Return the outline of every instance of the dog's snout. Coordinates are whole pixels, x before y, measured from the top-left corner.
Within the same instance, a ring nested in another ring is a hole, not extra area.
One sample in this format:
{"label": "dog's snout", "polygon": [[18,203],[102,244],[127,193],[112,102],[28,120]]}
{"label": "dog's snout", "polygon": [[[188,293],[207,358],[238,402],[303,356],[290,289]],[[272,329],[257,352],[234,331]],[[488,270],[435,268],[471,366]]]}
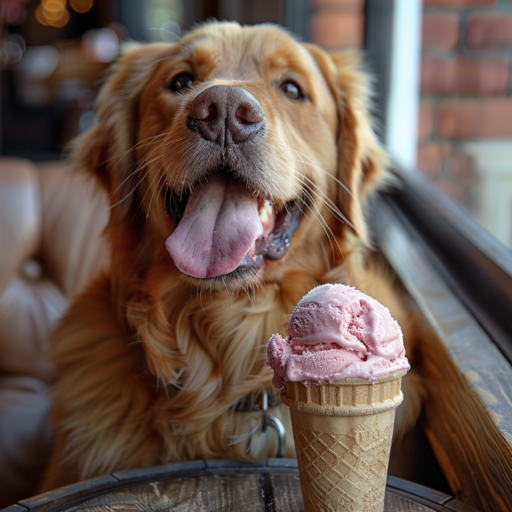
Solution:
{"label": "dog's snout", "polygon": [[220,145],[236,144],[244,141],[264,127],[264,115],[262,107],[256,98],[249,92],[241,87],[227,86],[213,86],[199,94],[192,103],[187,120],[187,125],[190,130],[199,132],[203,138],[215,142]]}

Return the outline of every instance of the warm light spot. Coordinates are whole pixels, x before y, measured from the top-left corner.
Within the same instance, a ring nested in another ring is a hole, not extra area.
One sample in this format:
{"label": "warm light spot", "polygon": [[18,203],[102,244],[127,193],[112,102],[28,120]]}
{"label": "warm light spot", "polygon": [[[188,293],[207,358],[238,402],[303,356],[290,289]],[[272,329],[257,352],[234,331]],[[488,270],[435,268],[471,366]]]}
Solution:
{"label": "warm light spot", "polygon": [[73,9],[77,12],[79,13],[83,13],[87,12],[92,8],[93,4],[93,0],[70,0],[70,4]]}
{"label": "warm light spot", "polygon": [[43,13],[44,17],[49,24],[53,24],[53,23],[57,22],[63,18],[64,14],[67,11],[54,12],[56,11],[48,11],[43,8]]}
{"label": "warm light spot", "polygon": [[45,15],[51,13],[57,13],[61,14],[65,9],[66,7],[65,3],[60,0],[43,0],[42,4],[45,14]]}
{"label": "warm light spot", "polygon": [[68,23],[70,18],[69,13],[66,7],[66,0],[42,0],[40,5],[36,9],[35,13],[37,21],[43,25],[59,28],[63,27]]}
{"label": "warm light spot", "polygon": [[53,21],[51,23],[52,26],[58,28],[64,27],[69,21],[70,17],[68,11],[66,10],[63,15],[59,20]]}
{"label": "warm light spot", "polygon": [[40,4],[36,9],[35,13],[36,19],[39,23],[45,26],[47,26],[50,24],[47,22],[42,10],[42,6]]}

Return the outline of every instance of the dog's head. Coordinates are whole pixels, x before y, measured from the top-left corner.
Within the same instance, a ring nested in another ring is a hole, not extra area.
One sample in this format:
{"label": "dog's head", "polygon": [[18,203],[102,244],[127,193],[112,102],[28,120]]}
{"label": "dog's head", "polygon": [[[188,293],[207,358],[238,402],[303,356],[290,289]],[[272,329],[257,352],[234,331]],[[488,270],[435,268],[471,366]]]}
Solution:
{"label": "dog's head", "polygon": [[[386,158],[375,137],[367,111],[369,103],[367,82],[354,55],[329,55],[315,46],[299,43],[275,26],[242,27],[235,23],[210,23],[192,31],[177,44],[156,44],[130,50],[119,60],[98,99],[98,124],[77,143],[76,156],[80,165],[93,170],[110,195],[112,209],[110,226],[114,255],[121,271],[131,270],[139,275],[155,264],[186,276],[190,283],[242,287],[260,280],[279,280],[287,269],[326,271],[326,260],[367,242],[362,203],[366,194],[381,180]],[[313,253],[322,257],[303,258]]]}

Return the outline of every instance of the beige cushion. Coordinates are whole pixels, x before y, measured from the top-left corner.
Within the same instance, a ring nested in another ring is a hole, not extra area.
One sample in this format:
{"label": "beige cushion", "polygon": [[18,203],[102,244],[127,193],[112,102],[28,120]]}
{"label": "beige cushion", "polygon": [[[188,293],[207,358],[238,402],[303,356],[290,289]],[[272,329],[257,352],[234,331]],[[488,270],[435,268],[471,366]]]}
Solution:
{"label": "beige cushion", "polygon": [[[105,264],[108,258],[106,248],[101,236],[108,220],[108,201],[93,179],[82,173],[73,172],[66,162],[55,162],[37,165],[23,159],[0,158],[0,507],[35,492],[35,474],[44,464],[44,458],[49,449],[49,436],[47,430],[47,416],[49,407],[47,389],[56,377],[54,366],[46,357],[49,333],[67,309],[69,302]],[[11,502],[3,501],[6,494]]]}

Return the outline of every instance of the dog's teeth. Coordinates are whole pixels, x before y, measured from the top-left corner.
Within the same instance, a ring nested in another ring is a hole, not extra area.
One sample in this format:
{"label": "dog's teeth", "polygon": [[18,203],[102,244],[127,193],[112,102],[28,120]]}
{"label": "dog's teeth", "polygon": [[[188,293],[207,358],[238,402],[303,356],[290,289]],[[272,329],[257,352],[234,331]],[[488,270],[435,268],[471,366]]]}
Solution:
{"label": "dog's teeth", "polygon": [[272,210],[272,206],[270,202],[271,201],[266,200],[263,204],[258,213],[259,213],[259,217],[261,222],[263,223],[267,222],[269,218],[269,214],[270,214]]}

